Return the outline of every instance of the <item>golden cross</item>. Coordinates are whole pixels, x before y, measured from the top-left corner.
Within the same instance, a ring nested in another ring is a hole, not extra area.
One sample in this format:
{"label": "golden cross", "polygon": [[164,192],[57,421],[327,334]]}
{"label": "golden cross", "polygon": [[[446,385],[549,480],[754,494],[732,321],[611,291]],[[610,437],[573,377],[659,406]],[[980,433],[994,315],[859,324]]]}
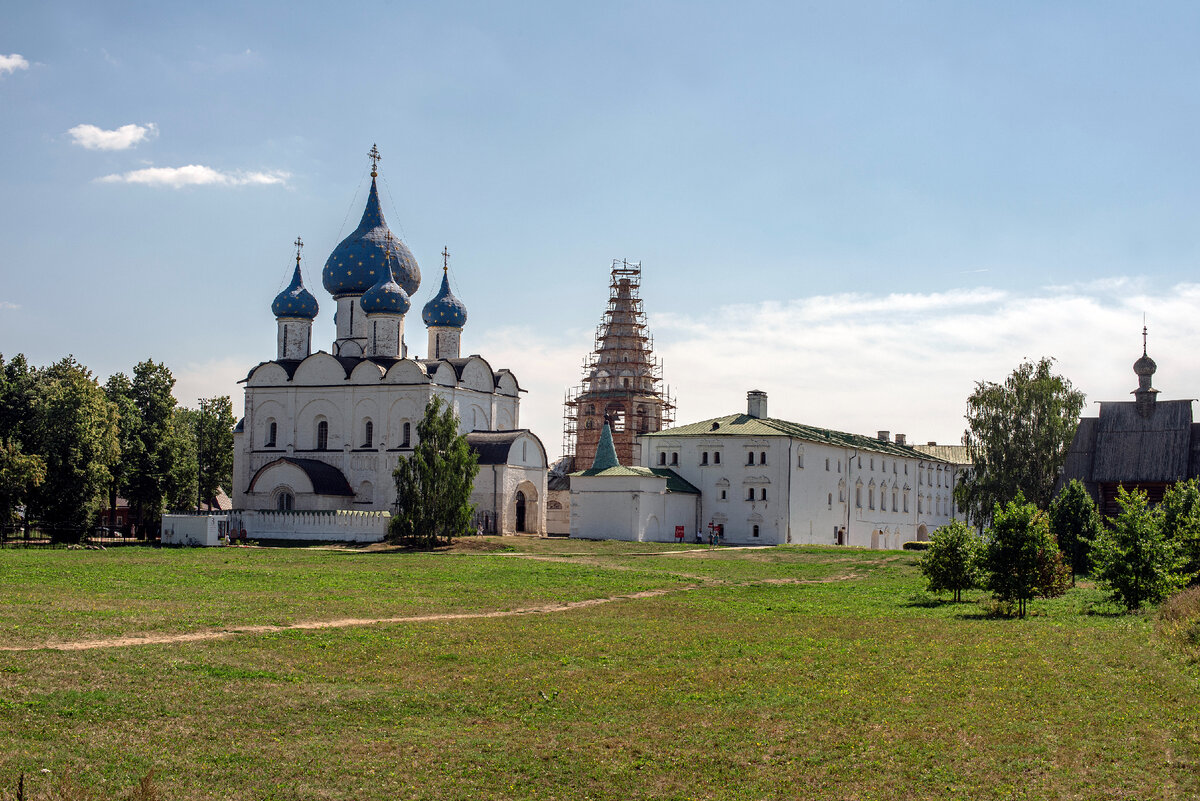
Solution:
{"label": "golden cross", "polygon": [[382,158],[375,144],[374,143],[368,155],[372,163],[372,169],[371,173],[372,177],[377,177],[377,167],[378,161]]}
{"label": "golden cross", "polygon": [[448,247],[444,247],[442,254],[444,258],[444,272],[448,272],[448,260],[449,258]]}
{"label": "golden cross", "polygon": [[301,250],[303,246],[302,239],[298,236],[294,243],[293,243],[296,247],[296,260],[298,264],[301,259]]}

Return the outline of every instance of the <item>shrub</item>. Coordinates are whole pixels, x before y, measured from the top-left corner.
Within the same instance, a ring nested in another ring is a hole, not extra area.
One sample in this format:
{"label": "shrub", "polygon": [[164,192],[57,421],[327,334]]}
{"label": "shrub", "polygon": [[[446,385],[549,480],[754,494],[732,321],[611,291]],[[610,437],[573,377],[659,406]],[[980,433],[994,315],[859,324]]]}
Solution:
{"label": "shrub", "polygon": [[1049,509],[1050,527],[1060,549],[1069,561],[1072,582],[1076,573],[1087,573],[1089,569],[1089,555],[1091,543],[1100,533],[1102,526],[1101,518],[1095,503],[1083,484],[1077,480],[1071,480],[1052,502]]}
{"label": "shrub", "polygon": [[907,541],[902,544],[902,550],[919,551],[928,551],[931,543],[927,541]]}
{"label": "shrub", "polygon": [[955,603],[961,601],[962,590],[977,587],[979,555],[982,545],[978,537],[965,523],[956,520],[935,530],[927,551],[920,561],[920,570],[927,580],[929,592],[952,591]]}
{"label": "shrub", "polygon": [[1117,499],[1121,512],[1111,522],[1111,528],[1103,532],[1093,545],[1094,576],[1097,580],[1108,587],[1111,597],[1129,610],[1139,609],[1143,604],[1159,603],[1186,582],[1179,570],[1179,560],[1176,554],[1176,545],[1164,535],[1161,508],[1149,509],[1144,491],[1128,492],[1120,486]]}
{"label": "shrub", "polygon": [[[1057,546],[1050,534],[1048,516],[1018,494],[1016,498],[1003,507],[997,505],[993,511],[992,524],[988,530],[988,539],[981,562],[987,587],[998,601],[1012,605],[1020,617],[1025,617],[1027,600],[1054,590],[1056,585],[1052,582],[1049,588],[1042,588],[1043,570],[1049,578],[1055,576],[1054,559],[1049,555],[1058,553]],[[1061,555],[1057,562],[1061,566]]]}

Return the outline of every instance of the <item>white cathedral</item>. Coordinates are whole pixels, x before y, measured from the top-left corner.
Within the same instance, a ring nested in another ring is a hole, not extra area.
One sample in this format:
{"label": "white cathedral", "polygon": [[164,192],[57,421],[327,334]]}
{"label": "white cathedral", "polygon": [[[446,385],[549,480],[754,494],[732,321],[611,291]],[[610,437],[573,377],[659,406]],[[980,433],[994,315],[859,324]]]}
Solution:
{"label": "white cathedral", "polygon": [[452,407],[481,465],[473,493],[478,527],[488,533],[545,533],[547,457],[539,437],[520,426],[520,385],[511,370],[494,368],[480,355],[461,356],[462,333],[467,319],[466,307],[450,290],[447,259],[439,291],[423,307],[422,318],[427,330],[427,358],[410,357],[404,335],[406,316],[422,280],[414,254],[387,229],[376,187],[378,152],[373,148],[370,192],[359,226],[333,250],[323,268],[323,286],[336,302],[336,336],[331,352],[312,352],[311,335],[319,304],[302,282],[299,248],[292,282],[271,303],[278,325],[276,358],[253,367],[245,380],[245,413],[235,430],[234,507],[241,510],[320,511],[346,510],[391,511],[395,498],[392,470],[416,445],[416,427],[432,397],[440,397]]}

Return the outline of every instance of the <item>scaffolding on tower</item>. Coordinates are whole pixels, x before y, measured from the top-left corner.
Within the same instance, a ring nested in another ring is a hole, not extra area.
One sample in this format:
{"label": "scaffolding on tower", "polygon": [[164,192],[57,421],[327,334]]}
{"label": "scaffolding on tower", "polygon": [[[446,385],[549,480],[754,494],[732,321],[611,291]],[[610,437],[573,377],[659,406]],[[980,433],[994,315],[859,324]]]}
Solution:
{"label": "scaffolding on tower", "polygon": [[603,425],[609,424],[618,459],[622,465],[635,466],[641,463],[638,441],[639,434],[660,430],[674,422],[675,403],[668,386],[664,386],[662,364],[653,354],[653,340],[648,331],[640,295],[641,263],[616,258],[612,263],[609,300],[601,321],[596,330],[594,350],[583,361],[581,383],[567,391],[564,398],[563,452],[572,470],[588,469],[593,462]]}

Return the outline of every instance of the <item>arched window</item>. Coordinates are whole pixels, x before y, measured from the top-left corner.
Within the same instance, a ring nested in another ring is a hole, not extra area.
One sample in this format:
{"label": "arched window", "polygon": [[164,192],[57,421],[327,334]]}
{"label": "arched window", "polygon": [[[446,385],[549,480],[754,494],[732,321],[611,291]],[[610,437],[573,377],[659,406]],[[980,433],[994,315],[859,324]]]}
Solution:
{"label": "arched window", "polygon": [[706,450],[701,455],[700,465],[708,465],[709,461],[709,454]]}
{"label": "arched window", "polygon": [[760,500],[765,501],[767,498],[767,491],[765,487],[760,489]]}
{"label": "arched window", "polygon": [[804,468],[804,454],[803,450],[799,450],[797,458],[797,468]]}
{"label": "arched window", "polygon": [[893,512],[899,511],[898,502],[898,495],[897,491],[894,487],[892,491],[891,507]]}
{"label": "arched window", "polygon": [[872,485],[868,487],[868,508],[873,510],[875,507],[875,487]]}
{"label": "arched window", "polygon": [[760,455],[760,461],[759,463],[763,465],[767,464],[766,453],[767,452],[761,452]]}
{"label": "arched window", "polygon": [[294,495],[290,492],[285,490],[278,494],[276,500],[276,509],[280,511],[291,511],[294,507]]}
{"label": "arched window", "polygon": [[272,448],[276,447],[277,433],[277,424],[273,419],[268,423],[267,432],[267,436],[263,447]]}
{"label": "arched window", "polygon": [[367,420],[364,425],[364,430],[363,447],[368,448],[373,447],[373,436],[374,430],[372,421]]}
{"label": "arched window", "polygon": [[919,515],[924,513],[924,509],[923,496],[918,495],[918,511]]}
{"label": "arched window", "polygon": [[752,535],[755,539],[759,537],[759,525],[755,524],[752,528]]}
{"label": "arched window", "polygon": [[909,511],[909,495],[907,489],[903,494],[903,511],[908,514]]}
{"label": "arched window", "polygon": [[855,502],[856,508],[862,509],[862,485],[856,485]]}
{"label": "arched window", "polygon": [[411,425],[408,421],[402,424],[402,439],[400,447],[410,447],[411,429]]}
{"label": "arched window", "polygon": [[666,465],[667,456],[666,452],[660,452],[658,462],[661,467]]}
{"label": "arched window", "polygon": [[322,420],[317,423],[316,438],[316,450],[328,450],[328,421]]}
{"label": "arched window", "polygon": [[678,452],[672,452],[671,457],[671,466],[678,466],[678,456],[679,456]]}
{"label": "arched window", "polygon": [[749,451],[748,454],[747,465],[754,465],[754,451]]}
{"label": "arched window", "polygon": [[714,464],[721,464],[721,453],[718,451],[713,453],[713,458]]}
{"label": "arched window", "polygon": [[845,496],[845,486],[846,486],[844,481],[839,481],[838,490],[839,502],[844,503],[846,499]]}

